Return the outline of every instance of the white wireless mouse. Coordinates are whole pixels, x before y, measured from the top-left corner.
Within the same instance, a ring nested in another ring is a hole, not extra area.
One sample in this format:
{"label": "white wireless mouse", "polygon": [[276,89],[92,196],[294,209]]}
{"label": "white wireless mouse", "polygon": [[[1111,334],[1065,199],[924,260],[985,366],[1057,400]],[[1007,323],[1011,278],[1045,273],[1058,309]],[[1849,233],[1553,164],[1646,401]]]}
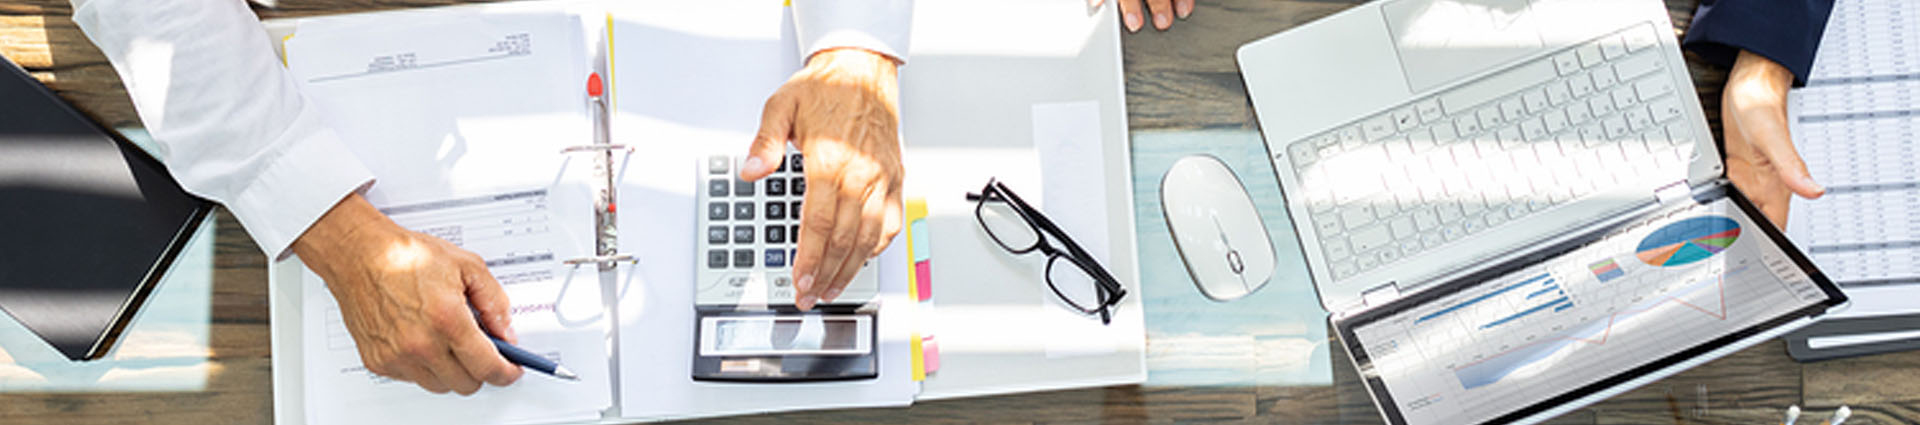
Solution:
{"label": "white wireless mouse", "polygon": [[1212,155],[1196,155],[1179,159],[1161,180],[1160,192],[1163,211],[1178,252],[1201,293],[1210,299],[1223,302],[1243,297],[1265,285],[1274,272],[1277,261],[1269,236],[1257,209],[1240,181],[1227,165]]}

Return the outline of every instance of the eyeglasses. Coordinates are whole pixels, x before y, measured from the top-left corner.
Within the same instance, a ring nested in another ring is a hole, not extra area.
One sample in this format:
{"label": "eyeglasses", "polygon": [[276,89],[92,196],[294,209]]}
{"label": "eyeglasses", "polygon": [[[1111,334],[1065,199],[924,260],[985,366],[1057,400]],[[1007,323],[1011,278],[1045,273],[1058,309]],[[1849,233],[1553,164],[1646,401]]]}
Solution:
{"label": "eyeglasses", "polygon": [[[1126,294],[1126,290],[1104,267],[1051,221],[996,179],[990,179],[980,193],[968,193],[967,200],[976,202],[975,214],[979,224],[996,243],[1012,254],[1023,254],[1038,251],[1048,256],[1045,276],[1048,287],[1068,306],[1086,315],[1098,315],[1104,324],[1110,323],[1113,309]],[[1057,267],[1063,259],[1071,267]],[[1049,237],[1059,243],[1060,247],[1046,241]]]}

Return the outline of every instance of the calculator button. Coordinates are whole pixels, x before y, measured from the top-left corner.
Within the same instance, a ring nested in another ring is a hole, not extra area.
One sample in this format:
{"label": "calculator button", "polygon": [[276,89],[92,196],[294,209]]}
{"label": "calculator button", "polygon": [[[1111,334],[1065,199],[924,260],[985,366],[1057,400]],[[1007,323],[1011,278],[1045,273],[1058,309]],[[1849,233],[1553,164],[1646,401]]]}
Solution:
{"label": "calculator button", "polygon": [[728,229],[724,226],[710,226],[708,232],[708,243],[716,245],[722,245],[726,244],[729,238],[728,235]]}
{"label": "calculator button", "polygon": [[787,262],[786,249],[766,249],[763,262],[767,267],[772,268],[785,267]]}
{"label": "calculator button", "polygon": [[791,154],[788,161],[791,163],[791,168],[793,172],[798,173],[804,172],[803,167],[803,158],[801,154]]}
{"label": "calculator button", "polygon": [[751,249],[738,249],[733,252],[733,264],[734,268],[750,268],[754,267],[755,252]]}
{"label": "calculator button", "polygon": [[729,219],[729,212],[727,203],[723,202],[712,202],[709,207],[709,220],[718,221],[723,221]]}
{"label": "calculator button", "polygon": [[775,172],[786,172],[788,167],[788,162],[787,157],[783,155],[779,164]]}
{"label": "calculator button", "polygon": [[750,280],[748,276],[733,276],[726,279],[726,281],[729,286],[736,288],[744,287]]}
{"label": "calculator button", "polygon": [[738,220],[753,220],[755,215],[753,202],[738,202],[734,204],[734,217]]}
{"label": "calculator button", "polygon": [[806,181],[804,177],[795,177],[790,180],[789,186],[793,195],[796,196],[804,196],[806,189]]}
{"label": "calculator button", "polygon": [[791,279],[789,277],[782,276],[773,278],[773,285],[777,288],[784,288],[788,287],[791,283]]}
{"label": "calculator button", "polygon": [[801,218],[802,205],[802,201],[792,201],[788,210],[790,215],[792,219],[797,220]]}
{"label": "calculator button", "polygon": [[710,156],[708,166],[710,174],[721,175],[728,173],[731,160],[729,157],[723,156]]}
{"label": "calculator button", "polygon": [[734,189],[736,196],[753,196],[756,192],[754,183],[743,180],[735,180]]}
{"label": "calculator button", "polygon": [[766,189],[766,194],[769,196],[786,196],[786,180],[781,178],[771,178],[766,180],[765,179]]}
{"label": "calculator button", "polygon": [[733,230],[733,242],[737,244],[750,244],[754,243],[754,236],[755,230],[753,226],[735,226]]}
{"label": "calculator button", "polygon": [[714,269],[723,269],[727,267],[728,263],[728,252],[725,250],[717,250],[710,250],[708,254],[708,267]]}
{"label": "calculator button", "polygon": [[787,214],[786,211],[787,202],[773,201],[765,203],[765,210],[766,218],[770,220],[776,220],[785,219]]}
{"label": "calculator button", "polygon": [[709,197],[725,197],[729,195],[730,187],[728,180],[718,179],[714,179],[709,181]]}
{"label": "calculator button", "polygon": [[765,238],[767,243],[774,244],[785,243],[787,238],[787,226],[781,225],[770,225],[765,227]]}
{"label": "calculator button", "polygon": [[796,243],[800,234],[799,232],[798,225],[790,225],[789,228],[789,232],[788,234]]}

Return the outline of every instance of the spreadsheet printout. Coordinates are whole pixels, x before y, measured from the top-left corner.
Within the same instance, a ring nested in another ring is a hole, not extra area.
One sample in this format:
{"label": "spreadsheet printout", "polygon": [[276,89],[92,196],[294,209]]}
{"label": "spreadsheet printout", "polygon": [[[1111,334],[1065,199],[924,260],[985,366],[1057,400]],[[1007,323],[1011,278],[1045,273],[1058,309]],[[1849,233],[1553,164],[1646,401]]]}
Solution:
{"label": "spreadsheet printout", "polygon": [[[1849,290],[1893,291],[1920,297],[1920,214],[1920,168],[1916,168],[1915,132],[1920,122],[1920,45],[1914,38],[1920,31],[1920,3],[1900,0],[1840,0],[1834,7],[1806,86],[1789,94],[1789,121],[1794,142],[1815,180],[1828,188],[1828,194],[1816,200],[1793,198],[1786,231],[1835,282]],[[1875,315],[1901,313],[1862,306],[1842,315]],[[1895,306],[1913,312],[1920,308]]]}

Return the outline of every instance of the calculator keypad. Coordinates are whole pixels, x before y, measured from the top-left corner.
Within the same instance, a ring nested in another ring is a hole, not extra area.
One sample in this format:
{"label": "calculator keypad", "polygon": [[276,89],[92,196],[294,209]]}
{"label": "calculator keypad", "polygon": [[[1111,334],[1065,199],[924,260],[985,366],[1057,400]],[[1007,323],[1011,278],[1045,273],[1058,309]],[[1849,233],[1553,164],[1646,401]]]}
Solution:
{"label": "calculator keypad", "polygon": [[[697,238],[699,249],[706,259],[696,263],[696,305],[792,305],[795,295],[790,269],[795,256],[806,182],[800,153],[789,153],[769,177],[751,183],[737,178],[745,158],[726,156],[702,157],[696,205],[706,210],[697,216],[697,230],[706,234]],[[864,269],[833,303],[864,303],[877,293],[878,286],[874,274]]]}

